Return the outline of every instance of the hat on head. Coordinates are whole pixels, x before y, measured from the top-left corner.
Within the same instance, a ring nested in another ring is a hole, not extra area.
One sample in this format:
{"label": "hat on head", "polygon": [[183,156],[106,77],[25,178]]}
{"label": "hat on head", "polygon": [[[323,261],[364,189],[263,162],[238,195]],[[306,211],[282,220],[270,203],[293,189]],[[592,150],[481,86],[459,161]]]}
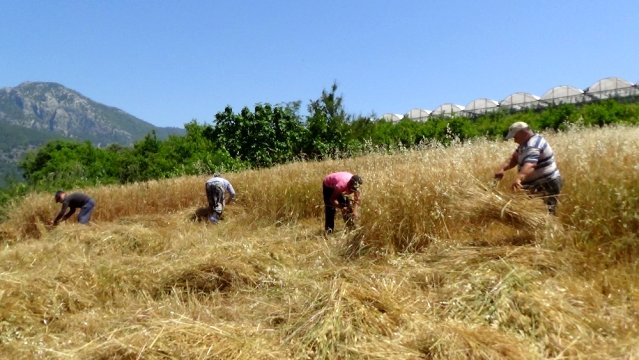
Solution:
{"label": "hat on head", "polygon": [[359,188],[363,183],[363,179],[358,175],[354,175],[351,177],[350,184],[351,182],[351,187],[355,190],[359,189]]}
{"label": "hat on head", "polygon": [[520,131],[525,129],[529,129],[529,127],[527,123],[523,122],[514,122],[509,128],[509,130],[505,138],[507,140],[512,138]]}

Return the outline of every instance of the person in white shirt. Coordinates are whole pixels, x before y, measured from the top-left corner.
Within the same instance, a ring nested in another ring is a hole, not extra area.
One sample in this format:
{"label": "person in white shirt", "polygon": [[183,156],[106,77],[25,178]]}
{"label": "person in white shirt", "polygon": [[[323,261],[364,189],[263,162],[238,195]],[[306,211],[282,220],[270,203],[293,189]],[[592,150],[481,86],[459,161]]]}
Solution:
{"label": "person in white shirt", "polygon": [[212,223],[217,224],[221,220],[226,203],[225,198],[225,193],[229,193],[229,199],[228,203],[230,203],[234,200],[236,193],[231,183],[224,178],[222,178],[220,173],[214,173],[213,177],[207,180],[205,187],[205,189],[209,206],[209,219]]}

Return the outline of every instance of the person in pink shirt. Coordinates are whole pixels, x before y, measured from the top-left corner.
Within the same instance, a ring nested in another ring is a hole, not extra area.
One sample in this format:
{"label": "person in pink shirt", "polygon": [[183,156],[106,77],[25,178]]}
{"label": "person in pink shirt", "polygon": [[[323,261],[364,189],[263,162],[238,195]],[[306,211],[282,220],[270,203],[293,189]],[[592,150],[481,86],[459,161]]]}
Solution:
{"label": "person in pink shirt", "polygon": [[[325,208],[325,231],[331,234],[334,230],[334,220],[337,208],[342,209],[343,214],[348,226],[352,226],[353,219],[358,217],[358,209],[360,205],[361,195],[359,189],[364,180],[358,175],[354,175],[348,172],[336,172],[328,175],[323,179],[323,196]],[[353,194],[353,200],[346,196]],[[349,214],[352,216],[345,216]]]}

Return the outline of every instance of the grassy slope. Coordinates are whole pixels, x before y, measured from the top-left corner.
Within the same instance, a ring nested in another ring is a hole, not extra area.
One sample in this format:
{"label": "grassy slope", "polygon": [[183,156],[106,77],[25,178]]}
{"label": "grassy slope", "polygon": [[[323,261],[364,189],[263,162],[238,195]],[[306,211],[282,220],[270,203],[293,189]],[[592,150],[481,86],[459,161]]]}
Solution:
{"label": "grassy slope", "polygon": [[[538,198],[531,200],[506,190],[513,173],[496,190],[489,185],[492,172],[513,148],[513,143],[478,142],[446,148],[436,146],[396,155],[371,155],[359,158],[318,163],[297,163],[266,170],[228,174],[239,195],[237,203],[228,206],[225,222],[217,227],[193,220],[205,202],[202,176],[139,184],[86,189],[98,202],[91,228],[68,223],[50,231],[43,225],[57,210],[49,194],[31,194],[0,227],[3,248],[0,254],[0,352],[14,358],[221,358],[225,359],[336,358],[448,359],[639,358],[639,274],[637,270],[639,250],[639,128],[610,128],[549,135],[566,182],[558,219],[547,218]],[[361,227],[354,232],[323,238],[320,184],[323,174],[344,168],[360,173],[365,179]]]}

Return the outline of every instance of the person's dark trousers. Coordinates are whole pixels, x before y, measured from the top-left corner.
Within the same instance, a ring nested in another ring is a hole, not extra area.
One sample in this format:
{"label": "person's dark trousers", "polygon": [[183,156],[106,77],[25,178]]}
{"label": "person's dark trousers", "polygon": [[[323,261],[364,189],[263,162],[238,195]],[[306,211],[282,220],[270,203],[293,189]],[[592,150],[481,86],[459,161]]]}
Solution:
{"label": "person's dark trousers", "polygon": [[334,224],[336,209],[330,203],[330,199],[332,195],[333,189],[323,184],[323,194],[325,214],[325,231],[330,232],[334,231]]}
{"label": "person's dark trousers", "polygon": [[[331,188],[323,184],[323,195],[325,210],[325,231],[330,232],[334,232],[334,224],[335,220],[336,208],[331,204],[330,200],[333,192],[333,188]],[[346,204],[346,199],[343,195],[339,195],[337,199],[339,204]]]}
{"label": "person's dark trousers", "polygon": [[209,206],[210,214],[217,213],[221,215],[224,209],[224,191],[218,184],[214,183],[206,183],[205,188],[206,193]]}
{"label": "person's dark trousers", "polygon": [[556,215],[556,210],[558,202],[558,196],[560,193],[562,185],[562,181],[561,177],[558,177],[542,184],[541,185],[541,191],[544,195],[544,201],[548,209],[548,212],[553,215]]}
{"label": "person's dark trousers", "polygon": [[95,204],[95,200],[90,200],[81,208],[79,213],[78,216],[78,222],[82,224],[87,224],[90,220]]}
{"label": "person's dark trousers", "polygon": [[557,177],[557,178],[549,180],[545,182],[535,185],[530,188],[531,193],[536,194],[542,196],[545,204],[546,204],[549,214],[556,215],[556,210],[558,202],[558,196],[560,193],[562,185],[562,181],[561,177]]}

